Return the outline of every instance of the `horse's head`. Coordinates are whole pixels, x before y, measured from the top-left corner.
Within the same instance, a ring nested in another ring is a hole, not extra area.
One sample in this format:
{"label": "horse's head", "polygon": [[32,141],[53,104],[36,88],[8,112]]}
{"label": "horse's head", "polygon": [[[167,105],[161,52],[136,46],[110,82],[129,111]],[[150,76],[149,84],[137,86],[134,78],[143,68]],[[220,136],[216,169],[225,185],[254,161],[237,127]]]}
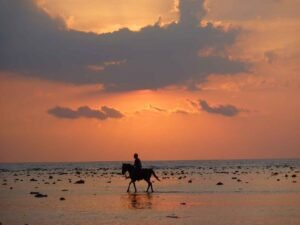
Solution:
{"label": "horse's head", "polygon": [[123,162],[122,167],[122,172],[123,176],[128,170],[129,172],[129,164],[124,164]]}

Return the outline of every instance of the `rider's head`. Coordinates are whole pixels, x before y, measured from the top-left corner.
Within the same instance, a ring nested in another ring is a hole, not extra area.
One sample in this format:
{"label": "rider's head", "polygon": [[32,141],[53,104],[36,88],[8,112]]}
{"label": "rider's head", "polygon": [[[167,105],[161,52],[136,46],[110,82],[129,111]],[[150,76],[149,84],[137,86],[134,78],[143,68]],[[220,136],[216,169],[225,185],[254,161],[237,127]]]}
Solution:
{"label": "rider's head", "polygon": [[134,155],[135,160],[136,159],[138,158],[138,154],[136,152]]}

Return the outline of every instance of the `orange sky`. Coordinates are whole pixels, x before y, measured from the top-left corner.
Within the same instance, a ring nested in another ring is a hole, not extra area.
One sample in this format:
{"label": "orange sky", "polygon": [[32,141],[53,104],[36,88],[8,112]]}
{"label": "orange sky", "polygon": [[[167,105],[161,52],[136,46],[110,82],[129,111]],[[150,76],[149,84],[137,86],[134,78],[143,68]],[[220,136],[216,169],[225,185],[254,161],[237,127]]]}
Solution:
{"label": "orange sky", "polygon": [[[153,90],[137,90],[118,92],[105,92],[100,84],[70,84],[23,76],[14,71],[0,70],[0,162],[65,161],[131,160],[133,152],[139,152],[143,160],[267,158],[300,158],[300,100],[300,80],[299,76],[300,66],[300,29],[300,8],[297,0],[279,1],[275,6],[272,0],[247,2],[240,0],[208,0],[205,4],[208,11],[203,21],[211,21],[215,24],[238,27],[243,29],[235,43],[227,51],[228,57],[245,60],[251,64],[251,71],[232,75],[211,75],[206,82],[199,83],[200,90],[190,90],[180,86],[170,86]],[[178,20],[177,1],[155,1],[151,0],[131,1],[100,1],[38,0],[37,4],[53,17],[63,17],[69,29],[99,33],[112,32],[123,27],[138,31],[142,27],[156,23],[161,16],[161,26]],[[96,110],[103,106],[107,106],[121,111],[124,117],[117,119],[111,118],[104,120],[93,118],[63,119],[49,114],[48,110],[56,106],[63,106],[74,110],[84,105]],[[240,112],[235,116],[226,116],[206,111],[199,106],[195,106],[200,98],[207,101],[211,107],[230,104],[238,108]],[[241,13],[246,7],[250,13]],[[231,4],[236,5],[236,9],[232,9]]]}

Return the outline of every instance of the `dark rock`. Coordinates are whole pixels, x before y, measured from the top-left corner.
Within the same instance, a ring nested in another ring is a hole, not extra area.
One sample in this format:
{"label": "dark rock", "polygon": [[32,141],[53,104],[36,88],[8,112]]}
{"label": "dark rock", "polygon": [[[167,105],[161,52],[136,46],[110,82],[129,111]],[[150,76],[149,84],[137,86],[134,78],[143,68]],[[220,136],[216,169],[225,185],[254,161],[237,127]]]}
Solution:
{"label": "dark rock", "polygon": [[215,185],[225,185],[221,182],[219,182]]}
{"label": "dark rock", "polygon": [[33,178],[31,178],[30,181],[32,182],[36,182],[37,180]]}
{"label": "dark rock", "polygon": [[74,183],[75,184],[84,184],[86,182],[83,180],[79,180]]}
{"label": "dark rock", "polygon": [[65,199],[66,198],[62,197],[61,196],[60,201],[64,201]]}
{"label": "dark rock", "polygon": [[49,179],[53,179],[53,176],[49,176]]}
{"label": "dark rock", "polygon": [[188,183],[192,183],[192,182],[191,178],[189,181],[188,179]]}
{"label": "dark rock", "polygon": [[37,198],[41,198],[48,197],[48,195],[44,195],[44,194],[39,193],[34,196]]}
{"label": "dark rock", "polygon": [[62,189],[61,191],[65,192],[69,190],[67,189]]}
{"label": "dark rock", "polygon": [[175,215],[169,215],[165,217],[169,218],[178,219],[179,217]]}
{"label": "dark rock", "polygon": [[296,174],[294,174],[290,177],[294,178],[297,177]]}

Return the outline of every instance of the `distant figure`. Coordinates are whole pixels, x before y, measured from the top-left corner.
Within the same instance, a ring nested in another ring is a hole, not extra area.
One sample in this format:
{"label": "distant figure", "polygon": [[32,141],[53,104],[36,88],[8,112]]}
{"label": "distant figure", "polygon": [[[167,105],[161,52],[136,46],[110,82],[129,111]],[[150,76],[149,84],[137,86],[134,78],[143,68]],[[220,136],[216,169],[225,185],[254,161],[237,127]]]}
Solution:
{"label": "distant figure", "polygon": [[140,172],[142,168],[142,164],[140,159],[139,158],[137,153],[135,153],[134,156],[134,167],[137,174],[139,174],[139,172]]}

